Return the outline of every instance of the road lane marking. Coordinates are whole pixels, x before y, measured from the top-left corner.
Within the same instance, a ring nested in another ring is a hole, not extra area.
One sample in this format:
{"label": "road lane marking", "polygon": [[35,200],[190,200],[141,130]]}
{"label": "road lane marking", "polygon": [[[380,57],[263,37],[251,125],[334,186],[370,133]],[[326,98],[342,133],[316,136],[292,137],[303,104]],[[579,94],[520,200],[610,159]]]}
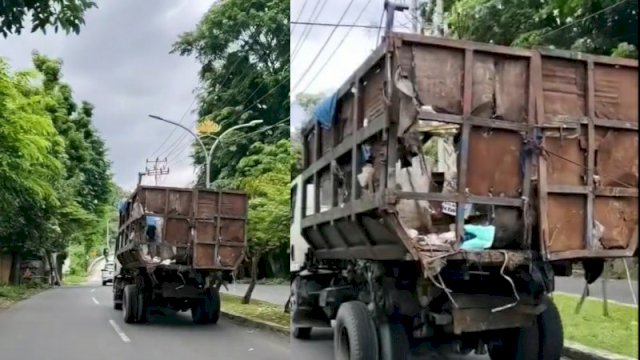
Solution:
{"label": "road lane marking", "polygon": [[119,335],[123,342],[128,343],[131,341],[128,337],[122,330],[114,320],[109,320],[109,322],[114,330]]}
{"label": "road lane marking", "polygon": [[98,305],[99,305],[99,301],[94,297],[92,297],[93,302]]}
{"label": "road lane marking", "polygon": [[92,288],[90,292],[92,293],[95,292],[95,287],[93,290]]}

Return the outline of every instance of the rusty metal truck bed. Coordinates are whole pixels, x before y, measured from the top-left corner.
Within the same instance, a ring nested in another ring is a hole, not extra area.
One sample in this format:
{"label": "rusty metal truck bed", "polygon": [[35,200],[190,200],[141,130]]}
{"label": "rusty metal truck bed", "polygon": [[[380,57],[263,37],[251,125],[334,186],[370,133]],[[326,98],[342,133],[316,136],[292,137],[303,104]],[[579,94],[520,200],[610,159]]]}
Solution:
{"label": "rusty metal truck bed", "polygon": [[[533,251],[550,260],[632,256],[637,249],[638,233],[638,92],[637,61],[561,51],[520,49],[407,34],[392,34],[336,93],[335,115],[328,127],[314,121],[303,133],[304,183],[313,185],[313,194],[304,185],[303,204],[313,195],[314,212],[302,215],[302,233],[318,258],[340,259],[357,258],[377,260],[422,259],[420,247],[398,220],[397,204],[402,200],[429,201],[435,209],[444,202],[453,202],[459,210],[470,204],[488,207],[494,213],[494,223],[513,233],[516,245],[494,246],[490,251],[500,253],[504,250]],[[396,164],[404,160],[416,125],[435,123],[456,125],[458,146],[456,184],[454,191],[407,191],[398,185]],[[368,156],[374,159],[371,164],[376,178],[366,191],[358,181]],[[460,210],[452,219],[458,240],[462,237],[465,218]],[[393,87],[384,80],[393,79]]]}
{"label": "rusty metal truck bed", "polygon": [[168,267],[185,267],[206,271],[234,271],[243,259],[246,243],[247,196],[241,192],[220,191],[163,187],[139,186],[132,196],[120,206],[120,223],[116,256],[123,267],[152,267],[161,265]]}

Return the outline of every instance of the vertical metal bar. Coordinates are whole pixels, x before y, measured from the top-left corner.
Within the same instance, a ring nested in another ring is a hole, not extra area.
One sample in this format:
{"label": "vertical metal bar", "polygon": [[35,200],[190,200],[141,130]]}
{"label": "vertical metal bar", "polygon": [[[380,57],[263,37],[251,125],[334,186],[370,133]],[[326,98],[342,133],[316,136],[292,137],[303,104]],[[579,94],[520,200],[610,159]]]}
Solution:
{"label": "vertical metal bar", "polygon": [[219,257],[219,251],[221,236],[221,223],[222,219],[221,217],[222,205],[222,201],[223,195],[222,191],[218,191],[217,205],[217,209],[215,218],[216,226],[216,233],[215,246],[214,255],[215,259],[214,262],[216,266],[220,266]]}
{"label": "vertical metal bar", "polygon": [[[314,201],[314,214],[318,214],[320,211],[320,186],[318,172],[322,170],[322,169],[316,171],[313,175]],[[320,133],[321,129],[317,122],[315,122],[314,127],[314,144],[313,161],[314,163],[319,160],[321,156],[320,139]]]}
{"label": "vertical metal bar", "polygon": [[[194,254],[194,260],[196,257],[196,251],[198,240],[198,234],[197,229],[199,214],[199,191],[197,188],[192,191],[192,210],[191,219],[189,219],[194,221],[192,222],[190,221],[189,237],[189,241],[186,248],[192,247]],[[191,226],[193,226],[193,230],[192,232]],[[176,252],[178,248],[176,244]]]}
{"label": "vertical metal bar", "polygon": [[359,186],[357,181],[357,177],[359,169],[358,164],[358,139],[357,135],[361,117],[362,115],[362,109],[361,104],[362,100],[361,93],[361,82],[360,78],[356,78],[354,86],[355,92],[352,113],[352,134],[351,139],[352,143],[351,156],[351,166],[352,170],[351,177],[351,185],[350,202],[351,206],[350,215],[351,220],[355,221],[356,218],[353,205],[359,196],[358,192]]}
{"label": "vertical metal bar", "polygon": [[587,188],[586,217],[586,249],[591,250],[595,247],[593,236],[594,216],[593,212],[594,204],[594,185],[595,151],[595,128],[594,124],[595,114],[595,91],[594,64],[592,60],[588,60],[586,64],[587,66],[587,97],[586,102],[588,123],[587,160],[587,175],[586,184]]}
{"label": "vertical metal bar", "polygon": [[[548,199],[547,190],[547,163],[544,156],[537,156],[538,164],[537,163],[538,178],[538,218],[540,231],[539,234],[540,247],[542,251],[542,255],[543,259],[548,260],[550,249],[548,249],[548,233],[547,204]],[[529,81],[533,82],[535,105],[535,111],[536,123],[539,127],[544,124],[545,120],[543,96],[542,60],[539,52],[534,52],[531,59],[531,65],[532,69],[531,73],[536,75]],[[545,140],[544,135],[541,141],[541,145],[544,149]]]}
{"label": "vertical metal bar", "polygon": [[387,171],[386,176],[382,177],[381,186],[377,195],[383,198],[386,189],[394,190],[396,186],[396,176],[395,171],[398,158],[398,104],[398,95],[393,84],[393,74],[394,62],[393,55],[396,48],[396,41],[392,38],[388,38],[387,44],[388,48],[385,57],[385,67],[387,90],[386,91],[389,101],[386,107],[386,111],[385,118],[387,130],[387,150],[386,159]]}
{"label": "vertical metal bar", "polygon": [[466,49],[464,59],[463,111],[464,122],[462,126],[461,145],[458,164],[457,175],[457,193],[456,222],[456,235],[459,240],[462,241],[464,234],[465,207],[466,203],[465,198],[466,194],[467,172],[469,152],[469,138],[471,127],[467,120],[471,113],[472,109],[472,90],[473,68],[473,49]]}
{"label": "vertical metal bar", "polygon": [[[525,157],[522,184],[522,194],[527,200],[524,204],[523,214],[526,214],[524,234],[524,242],[527,249],[531,248],[532,222],[530,217],[532,208],[531,197],[532,160],[533,154],[530,154]],[[528,130],[525,136],[531,141],[536,141],[536,135],[534,127],[535,123],[535,88],[533,80],[536,75],[531,58],[529,62],[528,87],[527,122],[530,130]],[[531,146],[535,146],[533,143]]]}

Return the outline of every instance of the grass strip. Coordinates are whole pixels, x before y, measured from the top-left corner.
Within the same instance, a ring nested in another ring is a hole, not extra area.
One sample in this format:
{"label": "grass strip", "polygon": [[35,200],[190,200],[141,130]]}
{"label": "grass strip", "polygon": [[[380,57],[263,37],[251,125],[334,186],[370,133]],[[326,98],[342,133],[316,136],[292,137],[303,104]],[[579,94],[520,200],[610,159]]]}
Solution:
{"label": "grass strip", "polygon": [[80,285],[86,283],[87,279],[87,275],[73,275],[69,274],[64,276],[62,282],[66,285]]}
{"label": "grass strip", "polygon": [[605,317],[603,313],[603,301],[595,299],[586,299],[579,314],[575,314],[575,309],[580,298],[555,293],[553,297],[562,317],[565,339],[574,342],[590,347],[603,350],[622,355],[638,358],[638,308],[608,303],[609,317]]}
{"label": "grass strip", "polygon": [[24,285],[20,286],[8,285],[0,285],[0,308],[6,308],[14,303],[28,298],[46,289],[46,287],[33,284],[35,285]]}
{"label": "grass strip", "polygon": [[281,306],[257,300],[251,300],[250,304],[241,304],[242,297],[223,293],[221,293],[221,307],[222,311],[230,312],[231,314],[246,317],[254,320],[272,323],[286,327],[289,327],[290,323],[290,315],[284,312],[284,306]]}

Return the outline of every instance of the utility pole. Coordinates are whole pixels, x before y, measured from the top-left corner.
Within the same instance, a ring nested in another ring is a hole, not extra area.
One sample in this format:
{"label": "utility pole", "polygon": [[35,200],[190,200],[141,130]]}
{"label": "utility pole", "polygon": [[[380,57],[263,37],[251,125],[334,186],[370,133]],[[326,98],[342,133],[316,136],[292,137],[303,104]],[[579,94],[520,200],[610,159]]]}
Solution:
{"label": "utility pole", "polygon": [[[167,165],[167,158],[160,160],[158,157],[154,160],[146,160],[147,165],[145,171],[144,175],[154,176],[155,181],[155,185],[158,185],[158,181],[160,176],[169,174],[170,170]],[[150,169],[149,164],[154,164]]]}

